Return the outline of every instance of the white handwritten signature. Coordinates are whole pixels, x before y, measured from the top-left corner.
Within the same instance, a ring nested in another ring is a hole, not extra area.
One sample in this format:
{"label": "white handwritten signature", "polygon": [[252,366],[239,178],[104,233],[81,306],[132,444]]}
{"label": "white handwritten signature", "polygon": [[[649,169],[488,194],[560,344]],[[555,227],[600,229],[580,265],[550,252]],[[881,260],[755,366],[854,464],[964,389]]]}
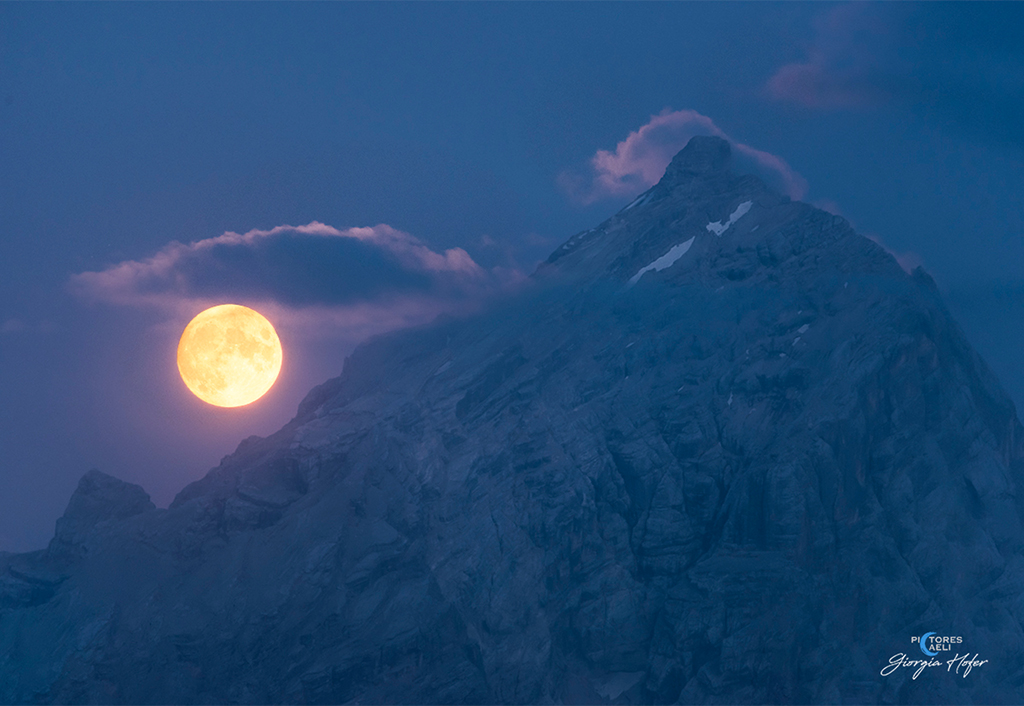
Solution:
{"label": "white handwritten signature", "polygon": [[[916,680],[925,668],[941,666],[944,662],[939,660],[931,659],[916,660],[908,659],[905,653],[899,653],[891,657],[888,665],[881,670],[881,676],[887,676],[893,673],[900,667],[911,668],[916,668],[912,678]],[[952,671],[955,664],[956,666],[955,673],[960,674],[960,668],[965,668],[962,676],[966,677],[973,667],[979,667],[989,660],[978,660],[978,652],[971,658],[968,653],[962,656],[958,654],[952,659],[946,661],[948,671]]]}

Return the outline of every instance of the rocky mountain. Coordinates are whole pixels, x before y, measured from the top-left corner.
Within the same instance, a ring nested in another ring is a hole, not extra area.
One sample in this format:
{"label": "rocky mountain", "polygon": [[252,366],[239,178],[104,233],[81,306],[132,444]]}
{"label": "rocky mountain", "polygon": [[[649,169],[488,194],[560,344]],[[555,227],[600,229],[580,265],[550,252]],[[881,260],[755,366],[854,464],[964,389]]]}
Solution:
{"label": "rocky mountain", "polygon": [[[483,313],[373,339],[348,358],[341,376],[312,389],[291,422],[270,438],[249,438],[203,479],[185,488],[168,509],[155,509],[142,489],[94,471],[84,476],[46,551],[0,557],[0,702],[14,703],[1024,703],[1024,436],[1013,405],[951,318],[927,273],[906,274],[889,254],[833,215],[775,194],[755,177],[731,172],[729,145],[717,138],[695,138],[673,160],[661,182],[598,227],[571,237],[540,267],[524,291]],[[895,654],[928,660],[914,639],[930,633],[940,666],[886,668]],[[970,669],[945,662],[965,652],[981,663]]]}

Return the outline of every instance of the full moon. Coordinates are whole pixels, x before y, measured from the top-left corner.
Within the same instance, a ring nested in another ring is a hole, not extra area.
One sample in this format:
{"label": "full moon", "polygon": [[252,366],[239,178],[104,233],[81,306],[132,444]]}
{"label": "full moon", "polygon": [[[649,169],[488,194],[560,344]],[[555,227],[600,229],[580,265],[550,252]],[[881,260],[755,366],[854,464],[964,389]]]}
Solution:
{"label": "full moon", "polygon": [[236,407],[246,405],[262,397],[274,384],[282,367],[283,353],[279,338],[272,324],[258,312],[245,306],[226,304],[206,309],[192,319],[183,332],[177,349],[177,365],[182,378],[189,390],[205,402],[222,407]]}

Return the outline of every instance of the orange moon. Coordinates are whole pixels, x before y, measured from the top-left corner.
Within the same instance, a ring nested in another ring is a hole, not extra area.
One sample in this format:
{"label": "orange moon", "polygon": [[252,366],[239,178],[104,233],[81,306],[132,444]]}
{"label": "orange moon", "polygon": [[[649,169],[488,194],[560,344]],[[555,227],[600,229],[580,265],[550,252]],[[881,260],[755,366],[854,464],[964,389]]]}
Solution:
{"label": "orange moon", "polygon": [[272,324],[258,312],[245,306],[226,304],[206,309],[192,319],[183,332],[177,349],[177,365],[183,381],[190,391],[205,402],[221,407],[237,407],[249,404],[263,396],[274,384],[282,368],[283,352],[279,338]]}

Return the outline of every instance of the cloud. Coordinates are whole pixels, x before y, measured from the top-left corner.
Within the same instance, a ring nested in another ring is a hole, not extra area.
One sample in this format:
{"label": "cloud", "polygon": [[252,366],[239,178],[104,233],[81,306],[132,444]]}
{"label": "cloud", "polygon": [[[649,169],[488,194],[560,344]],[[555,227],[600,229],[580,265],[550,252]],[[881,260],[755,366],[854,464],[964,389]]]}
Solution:
{"label": "cloud", "polygon": [[824,109],[862,107],[879,104],[888,98],[887,85],[898,61],[892,51],[892,31],[888,22],[872,8],[862,3],[837,6],[818,17],[815,23],[815,38],[807,53],[806,60],[782,66],[767,82],[768,93],[776,100],[792,102],[808,107]]}
{"label": "cloud", "polygon": [[197,300],[234,295],[253,300],[265,299],[296,307],[366,302],[398,293],[434,293],[479,283],[487,275],[461,247],[436,253],[412,236],[385,225],[341,231],[317,221],[304,226],[281,226],[268,230],[253,230],[241,235],[233,232],[188,244],[172,242],[146,261],[125,261],[100,272],[86,272],[71,277],[72,291],[86,298],[117,304],[166,306],[184,300]]}
{"label": "cloud", "polygon": [[766,92],[776,100],[819,110],[861,109],[885,104],[903,107],[939,129],[955,128],[983,141],[1024,145],[1024,45],[1019,40],[1019,28],[1024,21],[1024,9],[1017,3],[938,4],[868,3],[858,2],[832,8],[817,17],[812,39],[802,60],[782,66],[765,83]]}
{"label": "cloud", "polygon": [[733,140],[708,117],[696,111],[686,109],[675,111],[666,109],[618,143],[614,151],[600,150],[590,159],[592,173],[588,178],[567,172],[559,177],[562,187],[582,203],[591,203],[604,198],[634,195],[658,182],[674,155],[695,135],[715,135],[730,141],[736,153],[750,159],[756,166],[777,178],[785,192],[795,199],[803,198],[807,190],[807,181],[779,157]]}
{"label": "cloud", "polygon": [[229,302],[253,305],[295,325],[313,329],[324,326],[345,329],[349,335],[366,335],[402,326],[425,322],[443,312],[469,309],[517,279],[515,272],[482,269],[461,247],[436,252],[409,234],[386,225],[340,230],[317,221],[303,226],[283,226],[239,234],[233,232],[187,244],[172,242],[148,259],[121,262],[101,271],[79,273],[70,278],[69,289],[84,300],[121,306],[151,307],[180,316],[191,315],[207,305]]}

